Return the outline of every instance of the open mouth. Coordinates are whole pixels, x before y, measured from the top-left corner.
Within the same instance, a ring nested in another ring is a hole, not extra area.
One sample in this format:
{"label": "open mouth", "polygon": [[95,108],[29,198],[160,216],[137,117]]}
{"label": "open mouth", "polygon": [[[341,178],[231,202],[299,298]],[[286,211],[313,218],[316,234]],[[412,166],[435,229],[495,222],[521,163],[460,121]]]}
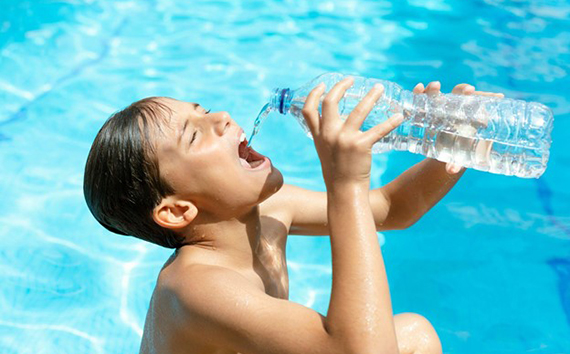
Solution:
{"label": "open mouth", "polygon": [[247,146],[247,140],[244,134],[242,132],[241,141],[238,146],[238,153],[240,161],[243,166],[248,169],[254,169],[262,165],[267,159],[266,157],[262,155],[257,152],[252,148]]}

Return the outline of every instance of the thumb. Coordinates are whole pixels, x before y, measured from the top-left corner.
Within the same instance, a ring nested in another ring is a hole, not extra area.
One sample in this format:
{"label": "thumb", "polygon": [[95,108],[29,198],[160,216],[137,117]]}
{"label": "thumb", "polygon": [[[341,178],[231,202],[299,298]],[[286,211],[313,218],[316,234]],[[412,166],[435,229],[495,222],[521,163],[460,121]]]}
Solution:
{"label": "thumb", "polygon": [[451,175],[459,173],[464,167],[461,166],[454,163],[447,163],[446,166],[446,172]]}

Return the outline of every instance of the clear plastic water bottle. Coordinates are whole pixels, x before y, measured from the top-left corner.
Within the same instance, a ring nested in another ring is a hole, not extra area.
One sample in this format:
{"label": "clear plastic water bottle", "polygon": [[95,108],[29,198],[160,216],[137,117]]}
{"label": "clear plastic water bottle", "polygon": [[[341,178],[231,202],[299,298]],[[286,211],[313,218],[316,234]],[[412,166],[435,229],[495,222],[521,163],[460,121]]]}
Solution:
{"label": "clear plastic water bottle", "polygon": [[[538,178],[544,173],[549,156],[553,123],[552,111],[547,107],[539,103],[511,99],[472,95],[441,94],[434,96],[423,94],[415,94],[389,81],[350,75],[354,78],[354,84],[347,91],[339,104],[339,113],[344,120],[361,100],[376,83],[381,83],[385,89],[384,93],[364,122],[361,129],[365,131],[386,120],[395,113],[403,113],[405,120],[399,127],[376,143],[372,150],[377,153],[392,150],[406,150],[445,162],[450,162],[466,167],[493,173],[529,178]],[[271,102],[264,107],[266,114],[273,110],[285,114],[290,113],[297,118],[309,137],[310,131],[301,112],[306,98],[310,91],[320,83],[324,81],[328,90],[348,75],[337,73],[325,73],[296,90],[275,88]]]}

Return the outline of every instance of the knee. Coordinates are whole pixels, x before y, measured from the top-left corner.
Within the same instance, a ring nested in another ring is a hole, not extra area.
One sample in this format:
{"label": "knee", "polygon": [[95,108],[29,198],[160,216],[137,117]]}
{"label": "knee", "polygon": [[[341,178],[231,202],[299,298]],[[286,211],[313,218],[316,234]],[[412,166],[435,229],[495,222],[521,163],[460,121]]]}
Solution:
{"label": "knee", "polygon": [[442,347],[438,336],[435,330],[429,321],[424,317],[418,314],[412,313],[405,313],[394,316],[394,321],[399,348],[402,354],[442,354]]}

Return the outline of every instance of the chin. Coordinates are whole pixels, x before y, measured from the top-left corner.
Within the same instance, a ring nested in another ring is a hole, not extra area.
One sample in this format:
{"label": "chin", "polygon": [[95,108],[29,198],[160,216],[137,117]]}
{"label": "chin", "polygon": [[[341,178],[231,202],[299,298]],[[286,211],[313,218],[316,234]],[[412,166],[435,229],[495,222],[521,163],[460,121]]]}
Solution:
{"label": "chin", "polygon": [[274,194],[282,188],[284,182],[283,177],[280,171],[275,167],[271,165],[271,173],[268,175],[264,185],[263,185],[262,189],[258,203],[262,202]]}

